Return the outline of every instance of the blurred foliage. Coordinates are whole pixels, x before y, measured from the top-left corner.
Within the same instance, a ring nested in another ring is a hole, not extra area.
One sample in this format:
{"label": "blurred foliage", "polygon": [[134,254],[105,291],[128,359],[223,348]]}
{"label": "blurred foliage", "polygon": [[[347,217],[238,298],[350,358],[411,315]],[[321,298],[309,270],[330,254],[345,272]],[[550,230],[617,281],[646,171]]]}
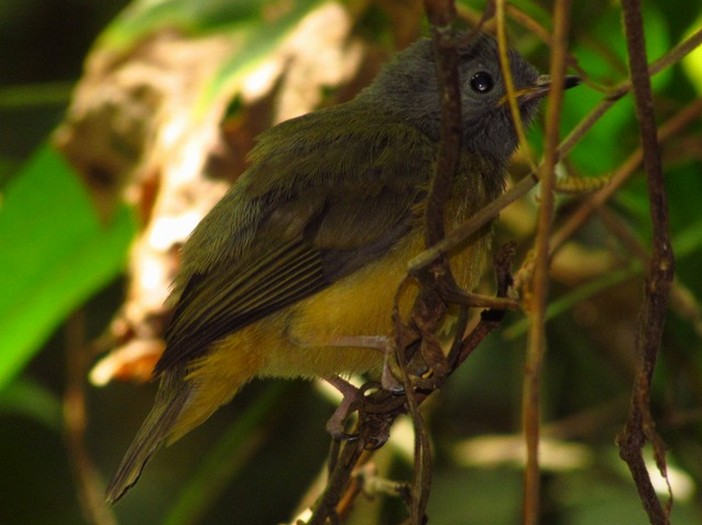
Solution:
{"label": "blurred foliage", "polygon": [[3,342],[2,365],[0,369],[0,390],[22,368],[55,326],[76,307],[120,272],[134,228],[128,208],[123,207],[106,228],[100,223],[85,190],[65,161],[51,146],[44,146],[7,186],[0,218],[0,245],[22,249],[7,250],[0,264],[0,288],[3,292],[0,301],[0,338]]}
{"label": "blurred foliage", "polygon": [[[222,63],[200,96],[200,110],[243,81],[322,0],[238,0],[92,1],[4,0],[0,5],[0,256],[0,451],[4,467],[0,476],[0,523],[81,523],[83,519],[62,434],[62,395],[66,378],[64,320],[78,307],[86,311],[88,340],[98,338],[124,300],[122,274],[130,239],[138,227],[131,211],[124,203],[108,221],[102,221],[79,177],[46,139],[61,120],[90,48],[126,53],[152,34],[171,30],[194,40],[218,34],[237,41],[238,52]],[[592,218],[554,262],[548,356],[544,378],[544,432],[559,445],[544,453],[544,524],[644,523],[646,519],[624,464],[618,459],[613,440],[625,421],[633,363],[633,342],[643,267],[626,239],[648,245],[651,236],[645,183],[639,171],[608,204],[609,215]],[[321,470],[329,441],[323,426],[333,406],[305,383],[254,383],[200,429],[157,455],[138,485],[114,510],[121,523],[275,523],[289,520]],[[487,339],[426,409],[437,456],[429,512],[432,524],[519,524],[522,493],[519,459],[501,438],[518,434],[524,341],[523,315],[512,313],[498,333]],[[672,517],[674,524],[702,523],[702,335],[699,300],[702,295],[702,217],[698,200],[702,192],[702,125],[698,120],[663,145],[674,243],[678,256],[678,294],[669,317],[652,400],[658,429],[668,446],[671,480],[676,497]],[[590,82],[566,95],[562,130],[567,134],[614,86],[628,77],[618,3],[599,1],[573,3],[571,50]],[[154,388],[115,384],[105,389],[87,388],[89,452],[102,475],[108,477],[151,403]],[[592,177],[610,174],[636,149],[638,139],[631,97],[623,98],[593,127],[564,162],[571,174]],[[398,0],[349,0],[344,4],[354,21],[354,32],[386,51],[423,23],[416,3]],[[694,2],[655,0],[643,5],[649,57],[655,60],[702,25],[702,7]],[[702,50],[653,78],[658,113],[661,123],[702,95]],[[527,199],[505,212],[496,229],[498,241],[518,240],[521,258],[530,247],[535,202]],[[403,516],[401,503],[379,495],[368,502],[362,497],[349,523],[395,523]],[[542,70],[548,69],[548,50],[533,33],[511,20],[512,42]],[[390,444],[376,458],[386,476],[408,480],[410,471],[401,444]],[[551,3],[521,0],[512,3],[549,28]],[[558,224],[576,208],[583,197],[561,197]],[[537,124],[529,135],[537,152],[541,146],[541,129]],[[478,14],[484,4],[465,1],[464,5]],[[242,102],[236,99],[229,108],[235,114]]]}

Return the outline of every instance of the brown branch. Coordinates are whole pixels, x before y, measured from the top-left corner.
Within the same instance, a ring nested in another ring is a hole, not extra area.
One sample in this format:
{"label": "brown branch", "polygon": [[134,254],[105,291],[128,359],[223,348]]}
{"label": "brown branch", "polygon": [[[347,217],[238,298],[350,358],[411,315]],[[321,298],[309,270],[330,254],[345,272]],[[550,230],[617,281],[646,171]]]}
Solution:
{"label": "brown branch", "polygon": [[[456,18],[456,8],[453,0],[425,0],[424,9],[431,25],[434,48],[437,81],[439,89],[442,125],[437,163],[430,185],[425,212],[425,245],[428,248],[445,238],[444,216],[445,204],[450,195],[452,183],[459,168],[463,129],[461,101],[459,62],[453,25]],[[410,502],[410,522],[419,525],[423,524],[431,486],[431,454],[427,432],[414,395],[405,360],[405,347],[401,345],[402,337],[398,323],[395,337],[398,341],[396,354],[402,370],[408,411],[412,417],[415,432],[414,468]],[[418,326],[435,326],[445,311],[445,305],[434,299],[440,277],[454,282],[448,261],[444,256],[434,261],[432,273],[419,277],[422,287],[412,312],[419,312]]]}
{"label": "brown branch", "polygon": [[538,454],[541,416],[540,399],[541,370],[547,345],[545,331],[549,268],[549,242],[555,209],[555,169],[559,154],[558,147],[560,117],[563,97],[568,41],[570,0],[561,0],[554,5],[554,30],[552,38],[550,73],[552,80],[546,114],[545,145],[544,160],[539,173],[541,183],[540,204],[535,245],[534,272],[530,288],[530,324],[523,385],[522,415],[527,455],[525,467],[523,521],[525,525],[535,525],[539,522],[540,472]]}
{"label": "brown branch", "polygon": [[396,327],[396,354],[402,377],[402,382],[405,393],[407,412],[411,417],[415,434],[414,449],[414,470],[411,490],[409,522],[413,525],[420,525],[424,523],[426,508],[431,487],[431,452],[427,432],[422,415],[419,411],[420,400],[414,395],[414,386],[408,370],[408,364],[406,360],[405,346],[400,335],[403,331],[397,308],[393,315]]}
{"label": "brown branch", "polygon": [[83,312],[79,311],[70,316],[67,322],[65,334],[66,348],[66,386],[63,399],[64,440],[75,480],[79,503],[86,521],[94,525],[115,525],[117,522],[113,513],[104,503],[104,490],[98,473],[92,462],[86,446],[85,435],[87,420],[84,385],[88,366],[88,356],[85,333],[85,320]]}
{"label": "brown branch", "polygon": [[509,62],[507,37],[506,33],[505,10],[505,0],[496,0],[496,15],[498,50],[498,55],[501,72],[504,82],[509,110],[517,137],[519,145],[532,171],[537,169],[536,168],[526,136],[517,99],[511,68]]}
{"label": "brown branch", "polygon": [[655,492],[642,456],[642,449],[647,441],[652,443],[658,467],[665,478],[666,468],[663,446],[655,430],[655,423],[650,412],[650,387],[662,336],[665,315],[674,274],[674,257],[670,238],[667,202],[659,144],[657,138],[652,91],[646,57],[644,32],[640,0],[622,0],[624,25],[642,147],[643,161],[647,177],[653,232],[653,242],[652,255],[646,279],[644,299],[640,315],[636,343],[638,358],[628,420],[618,439],[620,457],[626,462],[632,475],[644,508],[653,524],[668,524],[670,507],[664,509]]}
{"label": "brown branch", "polygon": [[439,154],[436,169],[432,179],[425,212],[425,242],[427,247],[431,246],[443,239],[445,234],[443,213],[444,205],[450,194],[453,179],[457,171],[459,164],[462,135],[460,84],[458,65],[458,56],[455,50],[456,43],[452,27],[456,15],[454,3],[450,0],[425,0],[425,10],[432,27],[432,37],[435,49],[436,69],[441,105],[441,119],[442,125]]}
{"label": "brown branch", "polygon": [[497,217],[502,209],[525,195],[539,182],[533,174],[523,179],[508,191],[504,193],[476,213],[467,221],[451,231],[449,235],[433,246],[427,249],[412,259],[408,264],[409,271],[415,273],[425,268],[440,256],[455,248],[482,227]]}
{"label": "brown branch", "polygon": [[345,490],[348,486],[352,471],[364,451],[364,443],[360,440],[348,440],[341,444],[335,440],[334,445],[339,446],[340,450],[337,455],[330,458],[330,473],[324,492],[318,501],[312,517],[308,520],[306,525],[323,525],[327,523],[327,519],[331,519],[333,523],[337,521],[336,507],[339,503]]}

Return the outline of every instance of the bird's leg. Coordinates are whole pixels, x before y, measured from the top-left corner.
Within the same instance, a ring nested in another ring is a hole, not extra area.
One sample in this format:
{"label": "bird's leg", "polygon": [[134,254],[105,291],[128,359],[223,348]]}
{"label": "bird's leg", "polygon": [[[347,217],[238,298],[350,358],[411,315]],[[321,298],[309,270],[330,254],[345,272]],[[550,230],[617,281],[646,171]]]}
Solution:
{"label": "bird's leg", "polygon": [[339,441],[345,439],[351,439],[356,436],[347,433],[345,429],[345,423],[349,416],[361,408],[363,401],[363,392],[352,384],[338,376],[325,377],[324,380],[338,390],[342,395],[342,401],[326,424],[327,430],[332,436],[334,440]]}
{"label": "bird's leg", "polygon": [[449,304],[478,308],[488,308],[498,310],[517,310],[520,306],[515,300],[505,297],[498,297],[490,296],[468,292],[462,289],[452,280],[441,280],[438,287],[438,292],[443,299]]}
{"label": "bird's leg", "polygon": [[377,349],[383,353],[383,366],[380,385],[371,381],[359,389],[340,377],[336,376],[325,378],[326,381],[340,391],[343,396],[342,402],[327,423],[327,431],[336,439],[347,439],[351,437],[345,430],[345,422],[351,414],[364,408],[365,392],[378,386],[392,394],[400,394],[404,392],[404,385],[393,372],[393,366],[395,355],[395,347],[392,339],[385,336],[338,336],[325,341],[325,346],[366,348]]}
{"label": "bird's leg", "polygon": [[384,351],[389,343],[389,338],[386,336],[375,335],[371,336],[360,336],[338,336],[330,338],[325,344],[325,346],[340,347],[352,347],[376,349]]}
{"label": "bird's leg", "polygon": [[[399,414],[404,412],[404,398],[384,389],[379,382],[370,381],[358,388],[338,376],[331,376],[323,379],[342,393],[343,397],[342,402],[327,423],[327,431],[331,434],[334,441],[338,443],[342,440],[353,440],[360,439],[364,449],[373,450],[383,445],[389,437],[389,429],[393,421]],[[358,422],[353,433],[348,433],[346,429],[348,417],[354,413],[358,413]]]}
{"label": "bird's leg", "polygon": [[329,346],[340,347],[355,347],[376,349],[382,352],[383,358],[383,367],[381,375],[381,384],[383,388],[394,393],[402,393],[403,389],[402,383],[397,379],[392,370],[392,359],[395,349],[392,339],[386,336],[338,336],[330,340]]}
{"label": "bird's leg", "polygon": [[[357,336],[338,336],[332,337],[323,341],[316,341],[312,343],[301,341],[288,335],[288,339],[297,346],[308,348],[313,347],[359,348],[366,348],[375,349],[383,353],[383,365],[381,377],[381,384],[383,388],[394,393],[402,393],[403,389],[402,383],[397,379],[392,370],[392,360],[395,350],[393,341],[390,337],[378,335],[368,336],[359,335]],[[344,390],[338,389],[344,394]]]}

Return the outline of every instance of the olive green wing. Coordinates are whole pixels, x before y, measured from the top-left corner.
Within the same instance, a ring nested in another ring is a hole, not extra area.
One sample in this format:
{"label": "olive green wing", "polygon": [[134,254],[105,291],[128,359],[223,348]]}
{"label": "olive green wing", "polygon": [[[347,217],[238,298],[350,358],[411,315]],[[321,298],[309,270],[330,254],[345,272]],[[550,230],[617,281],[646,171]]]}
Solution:
{"label": "olive green wing", "polygon": [[[417,220],[417,206],[424,196],[433,150],[425,138],[417,133],[410,133],[410,137],[399,135],[388,125],[356,134],[338,131],[336,137],[318,135],[313,116],[286,129],[273,128],[273,135],[264,135],[260,146],[254,153],[254,164],[196,231],[185,247],[184,275],[180,276],[182,291],[166,335],[167,348],[156,368],[156,375],[202,356],[211,344],[254,322],[325,288],[339,279],[379,258],[407,233]],[[285,137],[305,136],[306,140],[296,145],[278,137],[279,132]],[[239,225],[223,236],[216,225],[232,227],[228,220]]]}
{"label": "olive green wing", "polygon": [[[324,288],[336,280],[382,255],[407,231],[412,216],[411,205],[422,193],[408,186],[404,189],[385,189],[372,196],[345,191],[322,198],[310,189],[287,197],[264,195],[267,205],[252,202],[240,219],[239,244],[233,245],[229,254],[204,254],[198,259],[201,269],[193,273],[194,263],[184,265],[188,274],[171,322],[166,334],[167,348],[156,369],[160,384],[155,404],[123,459],[107,490],[107,502],[114,503],[136,482],[144,465],[165,440],[171,439],[174,426],[191,399],[196,386],[185,381],[188,363],[205,353],[210,344],[251,323]],[[201,249],[202,234],[195,232],[189,249]],[[206,237],[204,247],[217,245],[217,238]],[[226,205],[212,211],[217,214],[233,211]],[[241,198],[233,194],[234,202]]]}

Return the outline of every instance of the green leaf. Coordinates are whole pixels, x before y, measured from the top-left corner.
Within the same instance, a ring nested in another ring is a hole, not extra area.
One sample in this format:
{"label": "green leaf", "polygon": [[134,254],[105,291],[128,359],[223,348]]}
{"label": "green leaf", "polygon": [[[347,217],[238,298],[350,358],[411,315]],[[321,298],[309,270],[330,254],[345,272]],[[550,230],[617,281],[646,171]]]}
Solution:
{"label": "green leaf", "polygon": [[130,211],[126,206],[120,208],[109,225],[105,226],[100,223],[88,195],[71,168],[56,150],[46,144],[8,184],[0,210],[0,390],[14,377],[34,355],[51,332],[69,313],[122,271],[127,250],[135,229]]}
{"label": "green leaf", "polygon": [[[632,126],[635,122],[633,102],[630,95],[616,103],[579,142],[571,154],[571,158],[585,175],[599,175],[613,169],[624,160],[621,148],[613,148],[612,144],[622,144],[627,151],[636,145],[638,136]],[[613,6],[599,14],[595,26],[573,46],[572,52],[578,59],[580,65],[593,80],[604,85],[614,86],[628,78],[626,42],[621,23],[621,14],[618,7]],[[651,5],[645,5],[644,16],[648,60],[651,62],[663,55],[670,47],[670,36],[663,15]],[[587,86],[580,86],[567,95],[562,121],[565,129],[571,129],[605,96]],[[666,70],[652,78],[655,91],[661,91],[672,77],[671,70]]]}
{"label": "green leaf", "polygon": [[268,0],[238,0],[234,3],[230,0],[171,0],[156,2],[147,0],[133,2],[120,14],[100,37],[99,45],[118,48],[131,46],[136,41],[151,33],[164,28],[173,29],[194,36],[200,35],[233,23],[243,23],[260,19],[261,11]]}
{"label": "green leaf", "polygon": [[210,34],[222,34],[238,32],[241,28],[252,27],[272,31],[269,35],[275,40],[275,26],[282,20],[293,18],[298,20],[301,14],[307,14],[321,0],[298,0],[275,2],[268,0],[169,0],[158,2],[145,0],[131,3],[100,37],[99,46],[118,48],[125,48],[133,45],[135,41],[162,29],[175,30],[194,37]]}

